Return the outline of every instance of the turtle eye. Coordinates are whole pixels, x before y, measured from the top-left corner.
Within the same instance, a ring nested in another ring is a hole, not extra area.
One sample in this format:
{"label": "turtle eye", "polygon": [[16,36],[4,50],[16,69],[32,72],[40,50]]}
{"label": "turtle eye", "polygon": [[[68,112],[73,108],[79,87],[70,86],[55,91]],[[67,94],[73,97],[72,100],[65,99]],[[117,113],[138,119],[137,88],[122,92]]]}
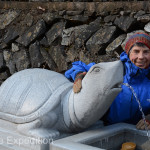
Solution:
{"label": "turtle eye", "polygon": [[91,72],[100,72],[101,68],[97,66],[95,66],[92,70]]}
{"label": "turtle eye", "polygon": [[96,69],[95,67],[93,71],[96,72],[100,72],[100,68],[98,67],[96,67]]}

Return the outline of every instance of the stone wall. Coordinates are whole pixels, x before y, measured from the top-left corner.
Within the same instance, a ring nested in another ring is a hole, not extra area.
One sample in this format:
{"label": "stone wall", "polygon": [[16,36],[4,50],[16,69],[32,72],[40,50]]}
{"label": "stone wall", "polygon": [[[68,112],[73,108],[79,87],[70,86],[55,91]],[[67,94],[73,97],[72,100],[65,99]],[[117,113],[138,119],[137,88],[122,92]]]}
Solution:
{"label": "stone wall", "polygon": [[72,2],[56,3],[58,2],[40,3],[6,2],[0,2],[0,84],[11,75],[14,73],[27,68],[37,68],[35,67],[50,69],[58,72],[63,73],[68,69],[72,62],[80,60],[86,63],[94,62],[111,61],[119,59],[119,54],[123,51],[124,43],[128,33],[132,33],[138,30],[145,30],[148,34],[150,31],[150,6],[149,2],[145,1],[143,2],[110,2],[102,3],[90,2],[92,3],[84,2],[78,2],[74,3]]}

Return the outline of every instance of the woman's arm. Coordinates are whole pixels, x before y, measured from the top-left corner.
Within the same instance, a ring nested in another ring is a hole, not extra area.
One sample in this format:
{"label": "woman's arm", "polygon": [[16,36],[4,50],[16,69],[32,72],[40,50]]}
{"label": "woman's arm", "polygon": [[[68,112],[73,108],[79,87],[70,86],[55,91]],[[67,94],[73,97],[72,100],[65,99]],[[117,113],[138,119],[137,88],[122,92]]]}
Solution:
{"label": "woman's arm", "polygon": [[146,125],[148,130],[150,130],[150,114],[145,117],[146,121],[144,124],[144,120],[142,119],[136,124],[136,128],[142,130],[146,130],[146,129],[145,125]]}
{"label": "woman's arm", "polygon": [[76,93],[80,92],[80,91],[82,87],[82,80],[90,68],[94,65],[96,64],[93,62],[87,65],[81,61],[77,61],[72,63],[72,68],[68,70],[65,72],[65,76],[72,81],[74,81],[73,89],[74,93]]}

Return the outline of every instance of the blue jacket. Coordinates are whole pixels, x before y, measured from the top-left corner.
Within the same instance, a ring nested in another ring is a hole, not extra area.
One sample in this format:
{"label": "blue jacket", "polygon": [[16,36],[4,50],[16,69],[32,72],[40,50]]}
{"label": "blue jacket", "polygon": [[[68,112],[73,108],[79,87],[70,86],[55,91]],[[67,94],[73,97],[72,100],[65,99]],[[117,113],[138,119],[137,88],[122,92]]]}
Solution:
{"label": "blue jacket", "polygon": [[[115,99],[104,117],[105,121],[109,124],[119,123],[120,122],[124,122],[128,123],[135,124],[142,118],[142,115],[139,109],[139,106],[134,96],[129,88],[124,85],[122,85],[122,90]],[[123,62],[124,66],[125,73],[124,78],[124,83],[128,83],[131,87],[132,86],[137,96],[140,101],[143,111],[145,115],[150,114],[150,80],[148,76],[150,72],[150,67],[147,69],[141,69],[133,64],[130,60],[125,52],[122,52],[120,56],[120,60]],[[88,65],[87,65],[80,61],[73,63],[73,67],[70,70],[66,71],[65,75],[66,77],[74,80],[77,73],[85,71],[86,73],[90,68],[90,67],[94,65],[96,63],[92,63]]]}

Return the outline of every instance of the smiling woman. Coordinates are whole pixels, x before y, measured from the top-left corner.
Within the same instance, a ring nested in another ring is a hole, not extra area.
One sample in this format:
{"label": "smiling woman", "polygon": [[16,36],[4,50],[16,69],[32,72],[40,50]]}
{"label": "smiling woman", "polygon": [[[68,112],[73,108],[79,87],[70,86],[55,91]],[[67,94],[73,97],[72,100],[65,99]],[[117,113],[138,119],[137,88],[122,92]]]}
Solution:
{"label": "smiling woman", "polygon": [[[140,101],[143,111],[146,116],[147,122],[145,123],[149,124],[150,122],[150,102],[145,100],[150,98],[150,81],[149,77],[150,73],[150,36],[143,32],[141,33],[136,33],[128,38],[128,39],[125,46],[125,51],[121,53],[120,58],[121,62],[123,63],[124,69],[124,79],[123,83],[126,83],[133,87],[134,90],[137,95],[137,96]],[[138,103],[137,103],[135,98],[130,90],[126,86],[122,85],[122,90],[114,100],[109,109],[101,119],[107,124],[112,124],[122,122],[134,124],[137,124],[137,128],[140,129],[145,129],[143,128],[144,122],[140,119],[142,119],[142,115],[139,109]],[[94,63],[87,65],[80,61],[76,62],[74,62],[72,68],[65,73],[66,77],[72,78],[73,80],[76,79],[76,75],[78,75],[78,72],[87,72]],[[81,82],[83,78],[82,74],[82,78],[76,82],[74,82],[74,84],[73,88],[76,89],[74,93],[79,93],[82,88],[83,82]],[[148,125],[149,130],[150,129],[150,125]],[[86,78],[86,74],[84,73],[85,78]],[[110,79],[111,77],[111,72],[110,74]],[[78,76],[78,80],[79,78],[81,76]]]}
{"label": "smiling woman", "polygon": [[125,49],[127,54],[128,54],[130,59],[132,62],[133,63],[138,67],[144,69],[148,68],[150,64],[150,36],[148,34],[142,33],[137,33],[130,37],[126,43]]}
{"label": "smiling woman", "polygon": [[138,67],[144,69],[148,68],[150,64],[150,50],[147,46],[142,43],[136,43],[132,48],[129,53],[129,57],[132,62]]}

